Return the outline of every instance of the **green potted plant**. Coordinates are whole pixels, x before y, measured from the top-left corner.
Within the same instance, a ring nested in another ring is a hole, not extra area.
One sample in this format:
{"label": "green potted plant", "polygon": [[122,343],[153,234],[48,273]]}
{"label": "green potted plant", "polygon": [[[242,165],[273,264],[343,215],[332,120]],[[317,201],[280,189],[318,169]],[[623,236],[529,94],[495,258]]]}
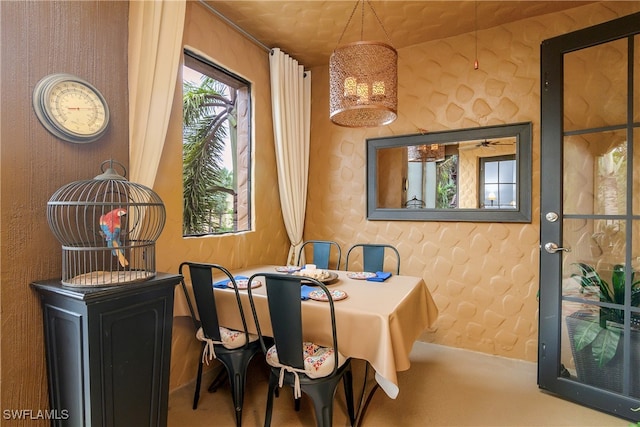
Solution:
{"label": "green potted plant", "polygon": [[[566,317],[566,321],[578,379],[589,384],[617,391],[621,389],[622,362],[621,339],[623,332],[624,310],[600,306],[598,311],[578,311]],[[625,293],[625,267],[619,264],[613,266],[610,281],[606,280],[590,265],[583,263],[575,263],[581,272],[571,275],[581,286],[581,291],[597,295],[601,302],[624,305]],[[631,306],[640,306],[640,280],[635,280],[635,272],[631,273]],[[640,339],[637,327],[640,318],[636,313],[632,313],[632,345],[640,345]],[[640,393],[640,379],[637,373],[637,365],[635,363],[633,387],[635,396]],[[633,354],[640,355],[640,346]]]}

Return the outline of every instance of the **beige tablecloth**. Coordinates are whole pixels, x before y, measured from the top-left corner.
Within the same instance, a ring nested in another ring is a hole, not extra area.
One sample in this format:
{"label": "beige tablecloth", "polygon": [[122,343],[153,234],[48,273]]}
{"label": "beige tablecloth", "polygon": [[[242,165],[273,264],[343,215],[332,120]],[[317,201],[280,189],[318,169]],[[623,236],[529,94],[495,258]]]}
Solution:
{"label": "beige tablecloth", "polygon": [[[335,303],[339,350],[344,356],[366,360],[371,364],[376,373],[376,380],[391,398],[396,398],[398,391],[397,372],[406,370],[410,368],[409,353],[417,337],[437,319],[438,310],[422,278],[410,276],[393,276],[382,283],[348,278],[346,271],[334,271],[339,275],[336,282],[328,285],[329,289],[339,289],[345,291],[348,297]],[[326,302],[307,300],[303,305],[305,338],[327,346],[331,339],[327,313],[328,306]],[[232,328],[239,328],[241,323],[237,313],[233,291],[225,289],[215,289],[218,310],[222,325]],[[252,289],[258,312],[258,317],[263,334],[268,336],[271,332],[265,291],[265,286]],[[275,273],[275,266],[265,265],[233,271],[233,275],[249,277],[260,272]],[[242,293],[243,305],[250,332],[255,332],[255,326],[245,289]],[[175,315],[190,315],[183,298],[176,298]],[[224,277],[214,277],[218,280]]]}

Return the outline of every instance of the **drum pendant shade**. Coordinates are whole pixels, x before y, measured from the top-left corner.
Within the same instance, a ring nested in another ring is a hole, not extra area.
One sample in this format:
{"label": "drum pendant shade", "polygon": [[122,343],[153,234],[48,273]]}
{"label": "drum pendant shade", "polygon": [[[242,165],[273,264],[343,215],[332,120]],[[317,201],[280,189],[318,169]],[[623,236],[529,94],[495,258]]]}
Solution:
{"label": "drum pendant shade", "polygon": [[330,58],[329,72],[330,76],[330,120],[337,125],[348,127],[373,127],[386,125],[392,123],[397,117],[397,51],[391,46],[382,42],[361,41],[342,45],[335,49]]}

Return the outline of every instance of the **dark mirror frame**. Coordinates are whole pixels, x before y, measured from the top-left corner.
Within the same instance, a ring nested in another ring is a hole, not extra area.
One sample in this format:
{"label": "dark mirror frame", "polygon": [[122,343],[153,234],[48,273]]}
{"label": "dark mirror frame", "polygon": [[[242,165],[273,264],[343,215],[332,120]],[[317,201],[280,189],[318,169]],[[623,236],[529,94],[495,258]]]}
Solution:
{"label": "dark mirror frame", "polygon": [[[367,220],[439,221],[498,222],[531,223],[532,147],[532,126],[531,122],[442,131],[428,133],[366,139],[367,171]],[[453,144],[461,141],[502,138],[511,136],[516,138],[516,155],[518,183],[518,208],[513,210],[470,209],[459,208],[453,209],[433,209],[381,208],[377,207],[377,151],[386,148],[427,144]]]}

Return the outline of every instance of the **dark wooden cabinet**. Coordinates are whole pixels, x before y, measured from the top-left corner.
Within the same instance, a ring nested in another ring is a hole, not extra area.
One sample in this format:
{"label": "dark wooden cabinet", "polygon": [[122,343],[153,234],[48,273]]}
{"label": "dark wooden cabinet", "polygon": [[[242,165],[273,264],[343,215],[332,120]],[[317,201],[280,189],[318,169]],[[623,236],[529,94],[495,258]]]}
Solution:
{"label": "dark wooden cabinet", "polygon": [[50,401],[54,426],[101,426],[110,427],[149,426],[165,426],[167,420],[174,288],[181,276],[159,273],[151,280],[103,288],[71,288],[62,286],[59,279],[34,282],[32,286],[39,293],[42,303]]}

